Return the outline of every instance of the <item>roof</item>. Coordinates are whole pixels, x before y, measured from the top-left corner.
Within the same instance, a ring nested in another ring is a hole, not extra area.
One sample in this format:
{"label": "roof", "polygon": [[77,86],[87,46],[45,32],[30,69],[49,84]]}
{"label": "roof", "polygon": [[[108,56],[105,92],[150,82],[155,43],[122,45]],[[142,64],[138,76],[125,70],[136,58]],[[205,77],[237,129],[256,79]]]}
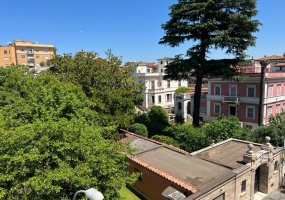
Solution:
{"label": "roof", "polygon": [[275,65],[277,67],[280,66],[278,67],[285,66],[285,62],[281,62]]}
{"label": "roof", "polygon": [[54,45],[50,44],[39,44],[36,42],[21,40],[14,40],[14,45],[17,46],[22,46],[27,47],[25,46],[38,47],[46,47],[55,48]]}
{"label": "roof", "polygon": [[[248,145],[250,142],[240,140],[230,139],[225,141],[211,147],[206,148],[196,152],[193,152],[191,155],[213,163],[215,163],[219,165],[224,166],[230,169],[236,169],[244,165],[243,160],[243,156],[248,150]],[[260,144],[257,144],[253,143],[254,146],[253,151],[255,152],[260,150]]]}
{"label": "roof", "polygon": [[265,57],[254,59],[258,61],[265,60],[276,60],[285,59],[285,57],[283,56],[271,55],[273,56],[263,56]]}

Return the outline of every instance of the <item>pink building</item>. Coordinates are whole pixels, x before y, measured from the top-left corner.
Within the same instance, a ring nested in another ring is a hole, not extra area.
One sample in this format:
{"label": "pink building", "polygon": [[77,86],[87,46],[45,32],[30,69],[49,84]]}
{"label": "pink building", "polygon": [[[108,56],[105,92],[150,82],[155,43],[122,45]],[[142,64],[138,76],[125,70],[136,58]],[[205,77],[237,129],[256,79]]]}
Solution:
{"label": "pink building", "polygon": [[266,68],[264,91],[265,97],[263,107],[263,124],[267,124],[270,115],[274,116],[278,113],[285,111],[285,57],[281,56],[265,56],[265,57],[253,60],[253,62],[247,66],[243,67],[240,67],[240,71],[242,71],[246,77],[243,81],[238,82],[232,81],[228,81],[217,78],[208,80],[207,110],[207,114],[203,119],[210,121],[216,118],[220,115],[228,116],[233,115],[238,117],[240,122],[241,126],[245,127],[252,128],[258,125],[258,112],[260,92],[260,86],[261,68],[260,61],[265,60],[270,61]]}

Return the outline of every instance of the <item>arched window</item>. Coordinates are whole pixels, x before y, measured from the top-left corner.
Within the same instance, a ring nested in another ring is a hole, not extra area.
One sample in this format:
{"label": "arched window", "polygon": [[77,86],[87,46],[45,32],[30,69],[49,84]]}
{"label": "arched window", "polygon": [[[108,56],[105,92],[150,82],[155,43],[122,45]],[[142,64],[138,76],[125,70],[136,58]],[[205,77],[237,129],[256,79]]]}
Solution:
{"label": "arched window", "polygon": [[178,102],[178,110],[181,111],[182,107],[182,106],[181,102]]}

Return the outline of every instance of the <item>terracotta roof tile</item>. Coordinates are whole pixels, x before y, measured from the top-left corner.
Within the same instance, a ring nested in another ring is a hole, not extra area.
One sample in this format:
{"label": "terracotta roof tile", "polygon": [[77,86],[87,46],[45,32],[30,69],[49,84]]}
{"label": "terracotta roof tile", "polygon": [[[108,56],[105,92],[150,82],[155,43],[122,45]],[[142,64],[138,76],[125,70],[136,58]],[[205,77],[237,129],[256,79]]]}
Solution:
{"label": "terracotta roof tile", "polygon": [[153,166],[151,166],[148,164],[137,158],[133,156],[129,156],[130,159],[136,163],[142,166],[159,175],[171,181],[193,193],[194,193],[198,190],[196,188],[191,185],[191,184],[173,176]]}
{"label": "terracotta roof tile", "polygon": [[273,56],[263,56],[265,57],[254,59],[258,61],[265,60],[275,60],[284,59],[285,61],[285,57],[283,56],[271,55]]}

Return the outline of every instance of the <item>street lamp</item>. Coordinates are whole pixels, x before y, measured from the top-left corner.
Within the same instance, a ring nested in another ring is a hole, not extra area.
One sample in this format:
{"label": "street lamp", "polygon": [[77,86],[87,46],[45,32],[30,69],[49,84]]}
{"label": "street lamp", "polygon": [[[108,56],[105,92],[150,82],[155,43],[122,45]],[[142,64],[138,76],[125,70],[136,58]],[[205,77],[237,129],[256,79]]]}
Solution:
{"label": "street lamp", "polygon": [[80,190],[75,193],[73,197],[73,200],[76,200],[76,196],[80,193],[84,193],[90,200],[103,200],[104,198],[103,194],[99,191],[93,188],[91,188],[85,191],[86,190]]}

